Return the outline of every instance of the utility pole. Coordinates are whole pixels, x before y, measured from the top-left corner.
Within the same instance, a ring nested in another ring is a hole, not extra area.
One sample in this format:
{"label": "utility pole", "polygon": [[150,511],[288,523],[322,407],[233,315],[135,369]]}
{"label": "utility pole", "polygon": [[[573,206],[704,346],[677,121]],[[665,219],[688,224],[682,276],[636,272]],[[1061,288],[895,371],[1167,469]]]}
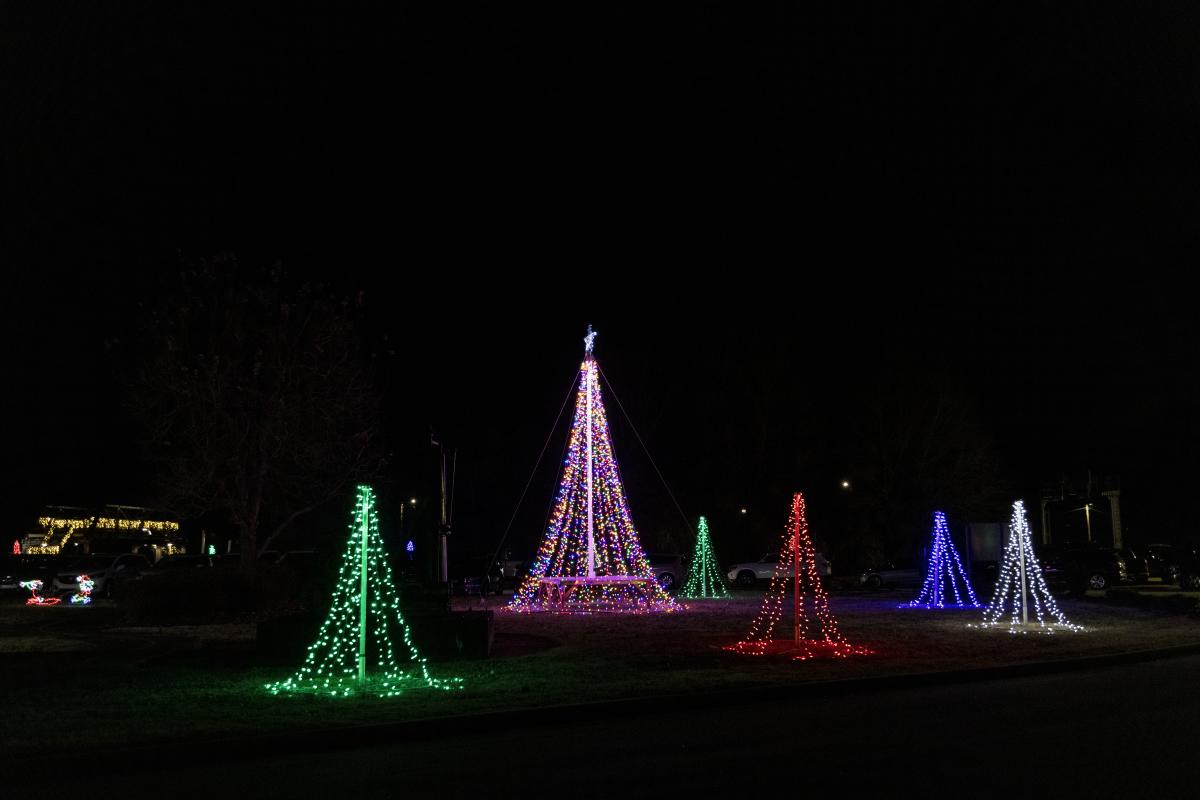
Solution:
{"label": "utility pole", "polygon": [[1042,534],[1042,541],[1043,545],[1050,545],[1050,531],[1048,521],[1047,509],[1049,498],[1044,496],[1041,499],[1041,512]]}
{"label": "utility pole", "polygon": [[[440,481],[440,504],[438,534],[438,567],[437,578],[439,583],[448,587],[449,583],[448,570],[448,538],[451,532],[451,518],[452,510],[449,498],[453,491],[453,475],[447,476],[447,454],[445,446],[441,443],[431,431],[431,445],[439,449]],[[451,450],[451,470],[456,464],[456,450]]]}
{"label": "utility pole", "polygon": [[1123,545],[1123,539],[1120,512],[1120,489],[1115,489],[1100,493],[1107,498],[1109,502],[1112,523],[1113,549],[1121,549]]}

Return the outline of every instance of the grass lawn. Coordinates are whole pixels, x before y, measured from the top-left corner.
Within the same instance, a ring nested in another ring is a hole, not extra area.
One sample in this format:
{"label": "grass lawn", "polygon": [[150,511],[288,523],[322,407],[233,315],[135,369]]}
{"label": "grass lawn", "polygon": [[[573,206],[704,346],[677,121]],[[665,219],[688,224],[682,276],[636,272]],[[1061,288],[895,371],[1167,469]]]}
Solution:
{"label": "grass lawn", "polygon": [[0,730],[0,749],[16,755],[45,749],[39,729],[54,729],[56,741],[120,744],[213,738],[304,727],[316,728],[768,684],[786,684],[1043,661],[1200,642],[1200,622],[1193,617],[1154,613],[1093,600],[1060,600],[1070,621],[1087,626],[1087,632],[1024,636],[967,627],[980,613],[897,609],[907,594],[833,594],[830,605],[849,641],[875,649],[875,655],[832,661],[792,662],[782,658],[737,656],[719,648],[743,636],[760,603],[761,591],[737,591],[732,601],[692,601],[683,613],[657,616],[564,616],[497,613],[494,658],[431,665],[437,676],[462,676],[466,687],[453,693],[419,689],[388,700],[269,696],[261,686],[290,674],[290,667],[266,667],[256,662],[250,625],[131,629],[117,626],[110,608],[27,608],[14,602],[0,606],[0,705],[9,723]]}

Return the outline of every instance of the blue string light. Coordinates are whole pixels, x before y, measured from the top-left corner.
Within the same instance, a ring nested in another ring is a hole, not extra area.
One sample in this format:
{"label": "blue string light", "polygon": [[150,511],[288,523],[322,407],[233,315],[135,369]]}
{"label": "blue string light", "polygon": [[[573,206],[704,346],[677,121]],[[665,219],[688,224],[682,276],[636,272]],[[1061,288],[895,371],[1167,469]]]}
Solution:
{"label": "blue string light", "polygon": [[[924,582],[918,597],[900,608],[942,609],[947,608],[981,608],[950,537],[945,514],[941,511],[934,511],[933,540]],[[947,583],[951,588],[954,599],[953,603],[947,603],[946,592]],[[959,589],[959,581],[962,585],[963,591]]]}

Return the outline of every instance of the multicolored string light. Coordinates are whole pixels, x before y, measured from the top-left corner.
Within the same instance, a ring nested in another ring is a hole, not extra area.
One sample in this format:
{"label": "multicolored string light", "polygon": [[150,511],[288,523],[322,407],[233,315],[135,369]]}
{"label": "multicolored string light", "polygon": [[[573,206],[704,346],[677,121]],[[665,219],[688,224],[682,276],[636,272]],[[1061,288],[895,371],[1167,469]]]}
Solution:
{"label": "multicolored string light", "polygon": [[731,597],[716,559],[711,543],[709,530],[706,518],[701,515],[697,529],[697,539],[689,575],[680,596],[691,599],[714,598],[726,599]]}
{"label": "multicolored string light", "polygon": [[12,555],[21,555],[21,545],[19,540],[14,540],[12,546]]}
{"label": "multicolored string light", "polygon": [[[999,627],[1007,607],[1009,611],[1009,632],[1014,634],[1032,632],[1053,633],[1057,630],[1084,631],[1083,627],[1070,623],[1059,609],[1045,582],[1042,571],[1033,551],[1031,534],[1023,501],[1014,501],[1008,541],[993,597],[983,616],[982,628]],[[1030,600],[1036,616],[1036,624],[1028,620]],[[1053,618],[1053,622],[1047,620],[1047,616]]]}
{"label": "multicolored string light", "polygon": [[18,583],[20,587],[30,590],[32,596],[26,600],[26,605],[31,606],[51,606],[60,604],[60,598],[54,597],[44,597],[38,594],[43,585],[43,581],[35,579],[28,581],[22,581]]}
{"label": "multicolored string light", "polygon": [[[784,533],[780,555],[761,607],[745,639],[723,648],[744,655],[790,654],[795,661],[821,657],[844,658],[853,655],[867,655],[873,652],[867,648],[850,644],[840,632],[828,604],[828,597],[822,586],[816,565],[816,553],[807,527],[805,503],[801,492],[794,495],[787,529]],[[793,590],[793,604],[794,634],[792,640],[777,640],[772,637],[783,615],[785,599],[789,583]]]}
{"label": "multicolored string light", "polygon": [[[950,585],[955,601],[948,606],[952,608],[981,608],[950,536],[945,514],[941,511],[934,511],[933,538],[925,579],[918,597],[900,608],[944,609],[948,607],[946,600],[946,586]],[[960,592],[960,581],[964,589]]]}
{"label": "multicolored string light", "polygon": [[70,603],[74,605],[86,605],[91,603],[92,599],[91,595],[94,587],[94,581],[86,574],[75,577],[80,590],[69,598]]}
{"label": "multicolored string light", "polygon": [[561,479],[546,533],[529,571],[506,609],[521,612],[614,612],[633,613],[672,612],[682,608],[660,586],[643,551],[627,505],[599,385],[599,367],[591,355],[595,334],[589,326],[574,415]]}
{"label": "multicolored string light", "polygon": [[[338,697],[372,694],[381,697],[396,696],[409,687],[458,688],[462,679],[434,679],[412,641],[410,630],[403,617],[379,527],[374,494],[369,486],[359,486],[348,545],[344,554],[329,613],[309,649],[304,663],[295,674],[283,681],[267,684],[265,688],[272,694],[309,693]],[[400,670],[393,644],[393,631],[399,629],[412,668]]]}

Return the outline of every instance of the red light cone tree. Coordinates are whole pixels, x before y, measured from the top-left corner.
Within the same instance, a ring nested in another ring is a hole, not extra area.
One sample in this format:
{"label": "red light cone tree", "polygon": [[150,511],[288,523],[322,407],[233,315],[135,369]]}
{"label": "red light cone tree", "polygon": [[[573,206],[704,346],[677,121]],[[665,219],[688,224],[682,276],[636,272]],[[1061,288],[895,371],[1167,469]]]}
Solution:
{"label": "red light cone tree", "polygon": [[[867,648],[850,644],[840,632],[829,608],[828,597],[822,586],[815,563],[815,552],[808,530],[803,495],[795,493],[788,524],[784,533],[780,556],[761,607],[745,639],[724,648],[744,655],[790,654],[796,660],[824,657],[844,658],[853,655],[866,655],[873,652]],[[784,613],[784,606],[789,587],[793,596],[793,636],[791,640],[773,638]]]}
{"label": "red light cone tree", "polygon": [[590,326],[585,340],[585,359],[580,370],[577,400],[560,484],[546,533],[532,566],[508,607],[513,611],[596,612],[649,612],[678,610],[680,606],[659,586],[642,548],[627,505],[599,386],[600,370],[592,354],[595,335]]}

